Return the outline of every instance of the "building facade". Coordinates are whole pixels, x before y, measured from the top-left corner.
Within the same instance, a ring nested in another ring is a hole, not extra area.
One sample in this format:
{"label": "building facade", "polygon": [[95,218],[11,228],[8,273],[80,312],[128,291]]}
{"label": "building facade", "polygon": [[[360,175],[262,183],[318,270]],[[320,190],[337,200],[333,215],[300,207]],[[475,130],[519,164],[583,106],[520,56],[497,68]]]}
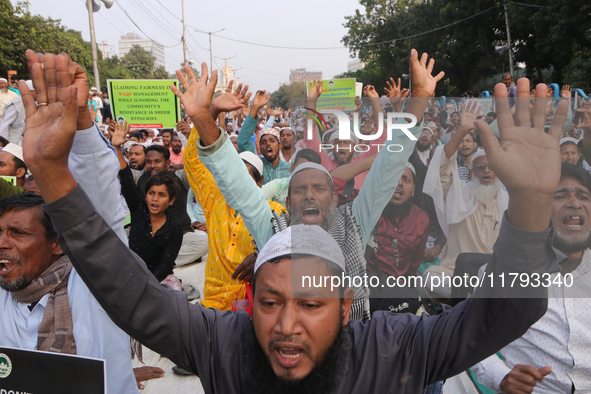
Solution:
{"label": "building facade", "polygon": [[165,67],[165,54],[164,47],[150,39],[145,39],[141,37],[134,33],[128,33],[127,35],[121,36],[121,40],[118,41],[119,53],[120,58],[124,56],[130,51],[133,45],[138,45],[144,49],[152,54],[155,58],[155,67],[161,66]]}
{"label": "building facade", "polygon": [[290,82],[305,82],[317,80],[323,80],[323,73],[320,71],[308,71],[304,68],[290,70]]}

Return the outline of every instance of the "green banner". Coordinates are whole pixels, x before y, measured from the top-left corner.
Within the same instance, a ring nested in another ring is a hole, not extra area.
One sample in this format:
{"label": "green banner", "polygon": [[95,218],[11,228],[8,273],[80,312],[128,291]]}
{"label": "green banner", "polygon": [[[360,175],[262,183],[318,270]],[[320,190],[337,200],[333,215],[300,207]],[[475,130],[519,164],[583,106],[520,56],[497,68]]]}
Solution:
{"label": "green banner", "polygon": [[170,89],[171,84],[178,87],[178,80],[107,80],[113,120],[126,120],[131,128],[137,129],[146,128],[174,128],[180,119],[181,113],[179,100]]}
{"label": "green banner", "polygon": [[[353,78],[347,78],[343,79],[322,80],[323,88],[322,93],[317,102],[316,107],[317,110],[322,109],[354,110],[356,109],[355,101],[356,87],[356,80]],[[307,82],[307,92],[309,92],[312,82]]]}

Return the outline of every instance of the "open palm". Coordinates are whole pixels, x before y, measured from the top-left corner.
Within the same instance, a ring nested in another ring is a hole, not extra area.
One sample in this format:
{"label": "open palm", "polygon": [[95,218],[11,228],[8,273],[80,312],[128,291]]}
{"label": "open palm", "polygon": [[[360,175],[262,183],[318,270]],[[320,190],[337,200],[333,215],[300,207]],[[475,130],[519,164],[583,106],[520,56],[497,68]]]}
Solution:
{"label": "open palm", "polygon": [[443,71],[435,76],[432,75],[435,60],[431,59],[427,64],[428,57],[427,53],[423,53],[420,60],[418,58],[418,52],[412,48],[410,61],[411,75],[414,90],[413,95],[415,97],[432,97],[436,87],[437,82],[442,79],[445,74]]}
{"label": "open palm", "polygon": [[182,74],[181,70],[177,70],[176,74],[185,89],[185,93],[181,93],[177,86],[171,85],[171,89],[175,95],[179,98],[184,107],[187,114],[191,117],[195,116],[204,111],[208,112],[217,82],[217,70],[213,71],[211,77],[208,82],[208,69],[206,63],[202,63],[201,78],[198,80],[189,66],[185,65],[184,70],[187,75],[188,79]]}
{"label": "open palm", "polygon": [[558,142],[565,122],[568,109],[567,101],[561,101],[558,105],[553,123],[548,133],[544,133],[547,86],[540,83],[536,89],[536,96],[532,115],[528,104],[529,90],[529,81],[523,78],[518,81],[517,90],[518,99],[516,104],[515,121],[510,111],[506,88],[503,84],[498,84],[495,88],[495,105],[497,110],[500,139],[499,143],[490,126],[482,120],[475,122],[481,134],[483,144],[491,167],[510,193],[515,195],[524,194],[535,196],[540,195],[553,196],[560,178],[561,168],[561,160]]}
{"label": "open palm", "polygon": [[[69,63],[65,57],[46,53],[43,57],[43,68],[41,62],[33,62],[30,69],[31,77],[36,90],[38,102],[46,105],[37,106],[27,85],[23,82],[18,85],[22,98],[26,116],[26,125],[23,140],[23,151],[25,162],[30,168],[34,168],[38,162],[53,163],[63,166],[67,166],[69,152],[76,132],[78,107],[77,102],[78,87],[71,86],[67,71]],[[33,51],[27,51],[27,55],[36,56]]]}

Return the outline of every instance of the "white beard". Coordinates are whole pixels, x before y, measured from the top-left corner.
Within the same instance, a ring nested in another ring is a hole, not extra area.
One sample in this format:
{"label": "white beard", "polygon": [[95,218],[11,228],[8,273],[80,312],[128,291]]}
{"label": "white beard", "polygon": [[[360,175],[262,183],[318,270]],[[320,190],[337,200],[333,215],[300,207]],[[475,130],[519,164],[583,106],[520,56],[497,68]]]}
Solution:
{"label": "white beard", "polygon": [[500,181],[496,177],[491,185],[482,185],[477,177],[473,177],[471,181],[472,193],[473,191],[474,195],[479,202],[485,205],[488,205],[496,201],[497,195],[501,192],[502,188]]}

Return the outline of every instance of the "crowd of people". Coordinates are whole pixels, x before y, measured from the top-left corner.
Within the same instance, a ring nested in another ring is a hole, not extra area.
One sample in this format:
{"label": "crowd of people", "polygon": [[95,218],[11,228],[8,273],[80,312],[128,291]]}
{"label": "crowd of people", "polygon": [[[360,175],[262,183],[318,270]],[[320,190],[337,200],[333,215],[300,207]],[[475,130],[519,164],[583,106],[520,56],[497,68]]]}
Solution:
{"label": "crowd of people", "polygon": [[[480,389],[508,393],[540,393],[591,392],[589,320],[579,306],[586,306],[590,258],[591,146],[591,105],[587,99],[575,100],[566,84],[557,100],[543,83],[530,90],[529,80],[506,74],[494,90],[495,102],[464,98],[449,106],[434,97],[444,73],[434,73],[434,60],[413,50],[410,59],[412,92],[390,77],[383,96],[369,84],[346,113],[352,126],[342,129],[334,113],[317,122],[324,85],[318,80],[311,83],[306,97],[286,109],[270,107],[270,94],[230,82],[225,93],[213,98],[218,75],[203,65],[198,79],[188,66],[176,73],[182,89],[170,86],[182,104],[183,116],[174,129],[135,129],[112,119],[108,96],[89,88],[85,71],[66,55],[28,53],[31,80],[19,82],[17,94],[0,78],[0,144],[0,345],[107,359],[108,392],[135,393],[146,379],[162,377],[163,370],[149,367],[132,369],[131,358],[138,342],[174,361],[178,373],[197,374],[205,392],[440,393],[451,377],[470,376]],[[496,285],[492,282],[468,289],[440,279],[460,277],[469,272],[483,279],[510,274],[548,279],[548,284]],[[205,278],[196,303],[188,302],[186,285],[175,274],[175,267],[204,264]],[[303,277],[311,276],[365,278],[331,285],[305,287]],[[391,280],[411,282],[415,285],[389,286]],[[398,113],[392,128],[387,124]]]}

